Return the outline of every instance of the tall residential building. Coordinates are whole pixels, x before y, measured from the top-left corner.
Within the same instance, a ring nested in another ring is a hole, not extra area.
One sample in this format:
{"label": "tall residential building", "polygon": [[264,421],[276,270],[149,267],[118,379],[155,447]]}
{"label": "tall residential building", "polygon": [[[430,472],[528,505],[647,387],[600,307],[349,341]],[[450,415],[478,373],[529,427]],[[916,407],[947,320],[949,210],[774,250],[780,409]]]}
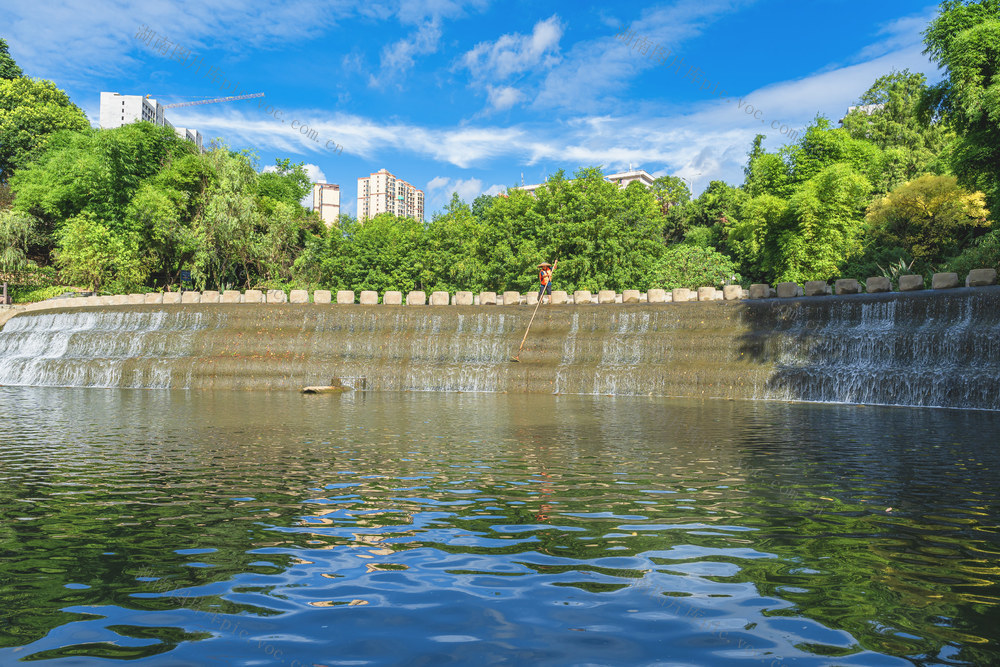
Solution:
{"label": "tall residential building", "polygon": [[359,221],[373,218],[378,214],[388,212],[400,217],[410,217],[419,221],[424,220],[424,193],[407,182],[396,177],[383,168],[367,177],[358,177],[357,217]]}
{"label": "tall residential building", "polygon": [[165,118],[165,107],[156,100],[140,95],[122,95],[116,92],[101,92],[100,101],[100,125],[102,129],[112,129],[134,122],[147,121],[159,126],[172,128],[179,137],[191,141],[197,145],[199,150],[203,150],[202,135],[197,130],[189,128],[176,128]]}
{"label": "tall residential building", "polygon": [[321,183],[313,183],[313,210],[318,213],[328,228],[338,223],[340,209],[340,190],[339,185],[335,184]]}

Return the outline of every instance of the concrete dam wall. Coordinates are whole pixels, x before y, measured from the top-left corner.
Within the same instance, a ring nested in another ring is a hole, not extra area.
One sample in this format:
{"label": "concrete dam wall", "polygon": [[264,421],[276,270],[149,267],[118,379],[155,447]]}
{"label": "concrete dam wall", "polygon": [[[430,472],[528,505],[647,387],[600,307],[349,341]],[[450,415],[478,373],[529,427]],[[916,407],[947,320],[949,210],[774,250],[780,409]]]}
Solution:
{"label": "concrete dam wall", "polygon": [[545,305],[539,309],[519,363],[512,363],[533,307],[331,305],[302,303],[252,304],[159,304],[64,308],[20,313],[0,330],[0,384],[90,387],[161,387],[201,389],[298,390],[307,385],[328,385],[333,378],[365,378],[366,390],[467,391],[713,397],[1000,409],[1000,287],[811,298],[571,306]]}

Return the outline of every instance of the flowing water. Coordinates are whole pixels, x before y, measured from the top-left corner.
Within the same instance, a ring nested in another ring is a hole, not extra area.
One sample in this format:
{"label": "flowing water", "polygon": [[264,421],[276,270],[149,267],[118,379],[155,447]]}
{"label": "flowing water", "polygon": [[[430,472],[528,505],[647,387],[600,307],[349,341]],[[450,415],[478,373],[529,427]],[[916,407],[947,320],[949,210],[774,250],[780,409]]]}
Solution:
{"label": "flowing water", "polygon": [[0,387],[0,665],[39,661],[50,664],[261,665],[519,664],[524,665],[987,665],[1000,663],[1000,486],[999,413],[991,412],[651,398],[394,392],[307,396],[292,393]]}

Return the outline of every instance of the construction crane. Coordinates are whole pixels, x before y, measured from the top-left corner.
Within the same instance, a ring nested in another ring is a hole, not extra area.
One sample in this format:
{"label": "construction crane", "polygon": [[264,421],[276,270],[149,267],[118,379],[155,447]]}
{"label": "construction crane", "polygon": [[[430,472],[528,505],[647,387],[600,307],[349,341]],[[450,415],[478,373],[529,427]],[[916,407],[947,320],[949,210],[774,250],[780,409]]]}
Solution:
{"label": "construction crane", "polygon": [[[264,92],[244,95],[227,97],[170,104],[162,105],[165,109],[205,104],[233,101],[253,98],[264,97]],[[151,97],[150,95],[146,95],[147,99]]]}

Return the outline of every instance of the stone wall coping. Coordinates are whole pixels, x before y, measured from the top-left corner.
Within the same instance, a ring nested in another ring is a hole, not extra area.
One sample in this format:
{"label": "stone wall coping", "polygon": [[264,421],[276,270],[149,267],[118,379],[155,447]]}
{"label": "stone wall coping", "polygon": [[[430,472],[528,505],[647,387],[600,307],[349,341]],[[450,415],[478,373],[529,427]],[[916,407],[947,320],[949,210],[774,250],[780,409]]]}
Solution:
{"label": "stone wall coping", "polygon": [[[451,292],[440,290],[429,294],[416,289],[405,294],[399,291],[386,291],[380,300],[378,291],[364,289],[356,301],[356,291],[340,290],[334,293],[329,290],[249,290],[158,292],[82,297],[68,297],[4,307],[19,312],[32,312],[45,309],[134,305],[234,304],[232,303],[339,305],[359,303],[363,305],[457,305],[462,306],[537,305],[537,292],[506,291],[502,293],[461,291]],[[747,290],[738,285],[727,285],[720,290],[715,287],[664,289],[652,288],[645,292],[629,289],[618,292],[611,290],[600,290],[595,294],[587,290],[578,290],[571,295],[564,291],[555,290],[545,304],[559,305],[624,304],[657,304],[702,301],[738,302],[746,299],[787,298],[827,298],[831,295],[844,296],[893,292],[892,281],[884,277],[871,277],[863,282],[848,278],[836,279],[831,287],[829,281],[809,281],[803,284],[788,282],[775,285],[754,284]],[[965,288],[993,287],[998,283],[997,271],[993,269],[976,269],[969,272],[965,280]],[[931,279],[931,290],[951,290],[962,286],[958,273],[934,273]],[[916,275],[904,275],[898,277],[898,292],[903,293],[923,290],[925,277]]]}

